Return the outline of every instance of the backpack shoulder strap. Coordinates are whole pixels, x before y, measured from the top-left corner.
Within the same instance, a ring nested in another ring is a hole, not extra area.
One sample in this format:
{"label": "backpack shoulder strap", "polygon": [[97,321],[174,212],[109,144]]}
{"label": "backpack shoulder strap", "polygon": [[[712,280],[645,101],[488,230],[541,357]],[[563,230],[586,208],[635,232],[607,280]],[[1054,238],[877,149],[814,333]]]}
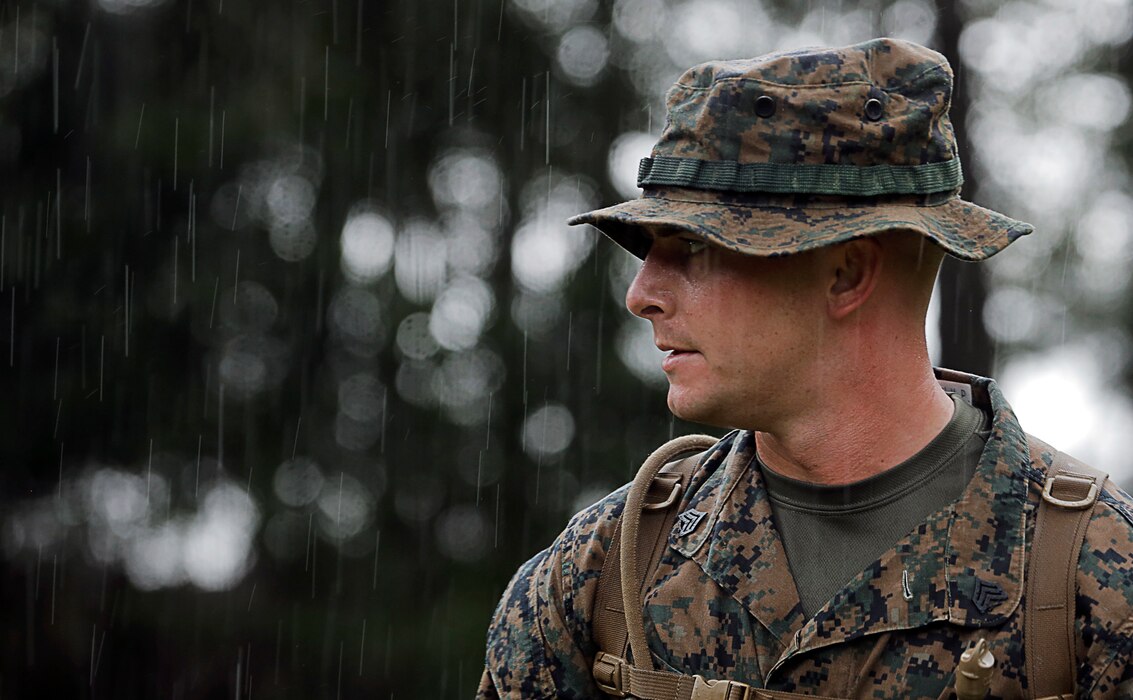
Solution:
{"label": "backpack shoulder strap", "polygon": [[[593,614],[593,636],[599,647],[592,668],[594,680],[603,694],[649,700],[833,700],[839,699],[754,688],[742,682],[723,679],[712,680],[700,676],[655,669],[645,636],[643,616],[643,594],[650,583],[666,546],[681,495],[704,454],[717,440],[709,436],[696,435],[679,438],[659,448],[643,464],[628,492],[626,502],[600,575]],[[673,458],[690,452],[697,453],[673,463]],[[631,582],[623,591],[622,582]]]}
{"label": "backpack shoulder strap", "polygon": [[[638,587],[643,590],[656,567],[668,541],[668,534],[677,515],[676,507],[705,451],[717,442],[716,438],[704,435],[694,435],[675,439],[657,449],[646,462],[659,455],[665,466],[644,487],[648,489],[640,519],[639,529],[634,556],[640,565],[636,568],[639,576]],[[593,612],[593,635],[599,650],[625,659],[628,635],[623,603],[621,569],[623,512],[614,532],[612,542],[600,574]],[[639,472],[633,486],[644,476]]]}
{"label": "backpack shoulder strap", "polygon": [[[700,677],[655,670],[643,639],[630,645],[628,617],[641,629],[641,609],[631,611],[624,601],[641,603],[643,592],[659,560],[677,512],[674,506],[703,454],[667,464],[674,456],[711,446],[694,442],[707,436],[688,436],[663,445],[647,459],[635,481],[600,575],[593,617],[593,633],[599,649],[593,669],[598,686],[607,694],[663,700],[737,694],[746,697],[747,685],[730,681],[707,681]],[[1032,698],[1053,700],[1074,699],[1076,663],[1075,603],[1078,560],[1088,524],[1108,475],[1073,459],[1028,434],[1032,462],[1036,466],[1044,464],[1043,453],[1052,455],[1038,509],[1028,575],[1024,624],[1027,676]],[[622,563],[623,525],[627,520],[635,546],[628,562]],[[759,690],[767,698],[800,697],[789,693]],[[633,578],[637,590],[622,592],[622,578]],[[629,646],[645,651],[634,656],[633,664],[626,661]]]}
{"label": "backpack shoulder strap", "polygon": [[[1032,698],[1074,698],[1077,646],[1075,622],[1076,578],[1080,553],[1091,516],[1107,479],[1107,475],[1066,455],[1040,440],[1028,435],[1032,464],[1047,474],[1038,508],[1027,581],[1024,627],[1027,676]],[[1044,453],[1053,456],[1050,465],[1045,469]]]}

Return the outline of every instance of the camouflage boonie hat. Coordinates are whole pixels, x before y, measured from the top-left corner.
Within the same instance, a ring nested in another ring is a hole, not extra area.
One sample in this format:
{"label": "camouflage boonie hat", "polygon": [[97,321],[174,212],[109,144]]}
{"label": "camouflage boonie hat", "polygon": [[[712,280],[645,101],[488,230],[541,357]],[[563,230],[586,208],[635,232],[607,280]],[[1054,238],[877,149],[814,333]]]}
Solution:
{"label": "camouflage boonie hat", "polygon": [[959,198],[962,174],[949,113],[953,74],[943,55],[911,42],[882,38],[844,48],[799,50],[743,60],[709,62],[688,70],[667,93],[668,121],[650,157],[641,160],[637,180],[644,197],[572,217],[570,224],[590,223],[639,258],[648,252],[650,240],[642,225],[681,228],[717,245],[746,254],[764,256],[785,255],[899,228],[921,233],[961,260],[983,260],[1034,228]]}

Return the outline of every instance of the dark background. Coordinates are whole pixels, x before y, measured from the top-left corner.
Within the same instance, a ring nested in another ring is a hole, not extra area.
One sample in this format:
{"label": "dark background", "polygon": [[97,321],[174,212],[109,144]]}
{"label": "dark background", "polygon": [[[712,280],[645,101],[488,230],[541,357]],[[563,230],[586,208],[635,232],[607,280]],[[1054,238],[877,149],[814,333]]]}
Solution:
{"label": "dark background", "polygon": [[[610,147],[623,132],[659,132],[662,90],[697,51],[687,13],[735,13],[760,31],[719,48],[725,58],[807,43],[847,43],[886,33],[918,37],[950,56],[960,78],[953,116],[964,139],[969,111],[1003,103],[1041,124],[1048,110],[1114,109],[1128,90],[1107,102],[1011,102],[975,58],[960,57],[965,29],[979,22],[1051,24],[1047,5],[1018,3],[1013,17],[982,3],[700,3],[473,0],[441,2],[185,0],[150,2],[0,2],[0,323],[0,583],[0,697],[470,697],[481,672],[485,625],[512,571],[559,532],[571,513],[628,479],[649,450],[673,434],[703,430],[670,418],[650,355],[633,354],[639,332],[620,303],[628,269],[625,254],[589,231],[563,231],[566,215],[624,198],[607,172]],[[1100,275],[1076,238],[1088,199],[1060,218],[1012,198],[985,138],[963,141],[968,197],[1018,216],[1049,215],[1052,239],[1029,263],[993,276],[983,267],[949,263],[939,289],[940,364],[995,374],[1012,360],[1080,340],[1092,349],[1090,368],[1109,389],[1102,417],[1127,426],[1127,306],[1123,291],[1101,297],[1076,283]],[[1128,33],[1089,33],[1046,70],[1057,75],[1103,75],[1122,87],[1129,72]],[[1129,147],[1122,113],[1104,125],[1078,124],[1112,159],[1088,166],[1120,191]],[[1044,324],[999,331],[984,302],[999,287],[1023,295],[1019,314],[1061,320],[1061,337]],[[593,76],[582,69],[601,49],[610,55]],[[661,10],[666,19],[644,39],[637,31]],[[573,35],[583,59],[562,46],[579,26],[594,31]],[[1077,11],[1084,28],[1109,15]],[[353,220],[359,248],[342,247]]]}

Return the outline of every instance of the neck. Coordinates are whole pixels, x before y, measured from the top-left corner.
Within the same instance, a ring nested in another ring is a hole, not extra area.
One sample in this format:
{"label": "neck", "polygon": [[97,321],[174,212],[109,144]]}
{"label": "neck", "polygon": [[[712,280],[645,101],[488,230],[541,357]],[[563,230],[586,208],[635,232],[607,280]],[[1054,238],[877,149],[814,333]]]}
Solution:
{"label": "neck", "polygon": [[947,425],[954,411],[954,404],[935,379],[925,351],[916,363],[896,364],[889,359],[901,355],[898,348],[887,348],[895,352],[876,353],[869,365],[824,372],[817,379],[817,393],[824,398],[820,406],[782,421],[772,429],[756,433],[758,455],[763,463],[780,474],[813,483],[832,485],[845,484],[868,478],[897,465],[919,452]]}

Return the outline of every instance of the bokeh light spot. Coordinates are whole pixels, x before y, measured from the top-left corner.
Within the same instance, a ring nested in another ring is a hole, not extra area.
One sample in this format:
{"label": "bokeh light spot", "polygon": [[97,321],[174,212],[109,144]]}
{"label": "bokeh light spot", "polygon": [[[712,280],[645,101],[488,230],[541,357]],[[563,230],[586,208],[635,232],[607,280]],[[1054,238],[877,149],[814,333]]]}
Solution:
{"label": "bokeh light spot", "polygon": [[452,149],[440,156],[429,168],[428,180],[434,200],[438,205],[477,210],[496,205],[503,186],[502,174],[490,152],[477,149]]}
{"label": "bokeh light spot", "polygon": [[389,269],[393,254],[395,237],[393,227],[385,217],[375,211],[363,207],[358,208],[349,215],[343,229],[340,242],[343,274],[350,280],[358,284],[366,284],[379,278]]}
{"label": "bokeh light spot", "polygon": [[635,131],[621,134],[613,142],[610,148],[607,161],[607,174],[614,187],[623,198],[633,199],[641,196],[641,189],[637,187],[636,177],[641,159],[649,156],[656,138],[648,133]]}
{"label": "bokeh light spot", "polygon": [[340,472],[337,479],[331,478],[326,482],[318,499],[319,523],[323,531],[332,539],[343,539],[351,537],[362,531],[373,519],[374,499],[368,488],[351,475]]}
{"label": "bokeh light spot", "polygon": [[396,284],[402,296],[415,303],[430,303],[443,287],[446,277],[447,244],[445,238],[435,226],[420,219],[412,220],[401,232],[395,244],[394,259],[394,272]]}
{"label": "bokeh light spot", "polygon": [[586,87],[595,84],[601,75],[608,61],[609,53],[606,37],[595,26],[583,26],[571,28],[561,39],[555,56],[564,76],[573,84]]}
{"label": "bokeh light spot", "polygon": [[617,0],[613,13],[613,25],[621,35],[635,42],[643,42],[653,39],[666,24],[667,8],[664,0]]}
{"label": "bokeh light spot", "polygon": [[574,437],[575,425],[573,416],[565,406],[555,403],[549,403],[530,413],[524,421],[521,431],[521,438],[524,451],[533,458],[546,458],[560,454],[569,446]]}
{"label": "bokeh light spot", "polygon": [[450,350],[465,350],[475,346],[492,318],[495,305],[494,291],[482,280],[474,277],[463,277],[455,280],[442,292],[435,302],[429,321],[430,332],[441,347]]}
{"label": "bokeh light spot", "polygon": [[437,518],[436,533],[438,547],[444,555],[458,562],[471,563],[481,558],[487,552],[488,538],[488,526],[483,515],[473,506],[459,505],[446,510]]}
{"label": "bokeh light spot", "polygon": [[251,565],[253,556],[252,541],[259,522],[259,509],[247,493],[230,482],[223,481],[214,486],[204,497],[202,507],[186,528],[183,543],[183,567],[193,584],[205,590],[222,590],[230,588],[239,582]]}
{"label": "bokeh light spot", "polygon": [[269,233],[269,244],[277,256],[284,261],[295,262],[305,259],[311,255],[317,245],[317,234],[313,225],[308,222],[302,225],[294,226],[271,226]]}
{"label": "bokeh light spot", "polygon": [[272,227],[300,227],[308,223],[315,205],[317,193],[314,186],[306,179],[298,175],[288,174],[276,178],[267,189],[265,201],[267,208],[267,217]]}
{"label": "bokeh light spot", "polygon": [[307,457],[300,456],[283,462],[276,470],[273,480],[274,491],[278,499],[286,505],[294,507],[303,507],[313,502],[320,492],[324,482],[323,474],[317,463]]}
{"label": "bokeh light spot", "polygon": [[404,318],[398,326],[396,337],[396,343],[398,348],[405,357],[417,360],[422,360],[433,356],[440,350],[440,346],[432,335],[429,329],[429,314],[424,312],[416,312]]}
{"label": "bokeh light spot", "polygon": [[660,366],[666,354],[659,350],[654,343],[652,327],[649,322],[635,318],[624,321],[617,332],[616,347],[618,357],[630,372],[641,381],[656,388],[663,388],[668,386],[667,378]]}

